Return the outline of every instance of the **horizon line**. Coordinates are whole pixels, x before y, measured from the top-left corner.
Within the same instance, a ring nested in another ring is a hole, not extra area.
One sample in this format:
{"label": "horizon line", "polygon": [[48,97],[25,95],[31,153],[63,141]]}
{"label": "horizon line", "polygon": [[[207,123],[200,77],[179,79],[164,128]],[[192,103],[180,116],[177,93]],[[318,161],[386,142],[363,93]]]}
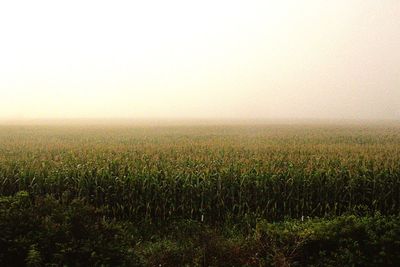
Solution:
{"label": "horizon line", "polygon": [[36,118],[14,118],[0,117],[0,125],[18,125],[35,124],[39,125],[44,124],[72,124],[89,123],[90,125],[103,124],[129,124],[133,125],[138,124],[148,124],[146,125],[158,124],[167,125],[172,123],[197,125],[195,124],[272,124],[276,123],[291,124],[345,124],[377,124],[400,123],[400,118],[396,119],[384,118],[380,119],[372,118],[299,118],[292,117],[274,118],[256,118],[234,117],[230,118],[226,117],[221,118],[215,117],[58,117]]}

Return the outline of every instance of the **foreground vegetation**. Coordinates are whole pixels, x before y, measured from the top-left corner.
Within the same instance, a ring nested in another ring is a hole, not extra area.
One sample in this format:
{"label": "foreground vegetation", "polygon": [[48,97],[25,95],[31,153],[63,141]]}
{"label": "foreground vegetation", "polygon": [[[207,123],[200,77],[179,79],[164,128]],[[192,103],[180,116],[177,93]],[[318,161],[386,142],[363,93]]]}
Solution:
{"label": "foreground vegetation", "polygon": [[396,124],[384,125],[332,125],[172,126],[153,127],[147,126],[0,126],[0,266],[151,266],[331,266],[398,266],[400,262],[400,174],[400,126]]}

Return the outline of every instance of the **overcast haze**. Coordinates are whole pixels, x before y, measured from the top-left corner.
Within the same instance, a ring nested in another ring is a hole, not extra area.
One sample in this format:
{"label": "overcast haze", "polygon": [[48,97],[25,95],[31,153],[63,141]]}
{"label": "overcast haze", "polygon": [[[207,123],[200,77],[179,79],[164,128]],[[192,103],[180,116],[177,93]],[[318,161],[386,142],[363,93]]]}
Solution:
{"label": "overcast haze", "polygon": [[400,0],[292,1],[187,1],[1,1],[0,9],[0,118],[164,118],[249,118],[384,119],[400,119]]}

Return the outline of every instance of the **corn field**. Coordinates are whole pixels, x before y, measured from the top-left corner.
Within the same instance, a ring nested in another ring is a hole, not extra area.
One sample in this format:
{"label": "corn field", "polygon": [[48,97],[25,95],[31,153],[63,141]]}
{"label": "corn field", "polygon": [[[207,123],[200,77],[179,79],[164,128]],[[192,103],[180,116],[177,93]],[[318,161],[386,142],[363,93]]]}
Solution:
{"label": "corn field", "polygon": [[51,196],[66,202],[78,198],[105,210],[111,218],[122,218],[134,221],[154,222],[176,218],[186,218],[200,221],[217,222],[224,219],[250,216],[275,221],[292,218],[336,216],[348,213],[398,215],[400,211],[400,126],[396,124],[380,125],[290,125],[274,125],[176,126],[135,126],[127,125],[105,126],[0,126],[0,196],[10,196],[25,190],[32,196]]}

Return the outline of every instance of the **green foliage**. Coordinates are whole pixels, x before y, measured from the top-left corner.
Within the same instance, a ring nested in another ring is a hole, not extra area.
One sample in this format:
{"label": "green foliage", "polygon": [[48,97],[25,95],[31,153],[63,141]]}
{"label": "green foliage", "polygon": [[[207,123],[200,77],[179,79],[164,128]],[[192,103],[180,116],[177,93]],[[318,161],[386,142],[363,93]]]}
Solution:
{"label": "green foliage", "polygon": [[141,257],[141,261],[143,265],[148,266],[168,266],[172,267],[177,266],[190,266],[191,260],[193,259],[194,247],[191,247],[190,244],[180,244],[176,242],[169,240],[159,240],[161,241],[149,242],[144,244],[138,249],[138,253]]}
{"label": "green foliage", "polygon": [[394,266],[398,265],[400,198],[400,129],[397,124],[366,126],[318,125],[192,126],[161,127],[99,126],[0,126],[0,266],[158,266],[197,266]]}
{"label": "green foliage", "polygon": [[28,254],[26,260],[26,265],[29,267],[38,267],[42,266],[42,259],[40,253],[37,249],[37,246],[32,244],[28,252]]}
{"label": "green foliage", "polygon": [[400,216],[383,216],[377,213],[373,216],[360,216],[351,215],[320,219],[292,220],[271,223],[266,220],[259,220],[254,229],[248,229],[246,225],[239,222],[217,226],[189,220],[177,220],[157,226],[133,224],[122,220],[108,220],[102,211],[78,199],[74,200],[66,205],[52,197],[37,197],[25,202],[31,197],[23,192],[11,197],[3,197],[0,202],[0,266],[166,266],[400,266]]}
{"label": "green foliage", "polygon": [[135,241],[131,231],[128,239],[126,235],[127,230],[123,223],[108,221],[100,211],[91,206],[86,205],[83,201],[77,199],[65,205],[52,197],[41,198],[39,197],[27,203],[25,201],[28,196],[24,191],[12,197],[2,198],[0,209],[0,256],[0,266],[42,266],[41,262],[51,263],[57,266],[110,266],[114,264],[121,266],[131,266],[137,259],[133,252]]}
{"label": "green foliage", "polygon": [[396,216],[382,216],[378,214],[373,216],[363,217],[357,217],[353,215],[336,217],[329,219],[319,219],[309,220],[305,222],[297,221],[287,221],[279,223],[270,223],[263,221],[257,225],[256,238],[260,245],[261,250],[260,254],[266,261],[275,263],[275,266],[303,265],[312,266],[398,266],[400,263],[400,256],[397,251],[400,251],[400,218]]}
{"label": "green foliage", "polygon": [[0,129],[0,195],[8,196],[24,190],[35,196],[51,195],[64,201],[79,198],[105,210],[109,217],[156,223],[159,219],[182,218],[217,222],[247,216],[267,218],[272,221],[294,218],[349,214],[370,215],[378,211],[384,214],[400,214],[400,140],[399,129],[394,126],[367,127],[299,126],[255,126],[250,129],[238,126],[214,127],[208,126],[200,127],[130,128],[121,126],[113,128],[64,128],[24,127]]}

